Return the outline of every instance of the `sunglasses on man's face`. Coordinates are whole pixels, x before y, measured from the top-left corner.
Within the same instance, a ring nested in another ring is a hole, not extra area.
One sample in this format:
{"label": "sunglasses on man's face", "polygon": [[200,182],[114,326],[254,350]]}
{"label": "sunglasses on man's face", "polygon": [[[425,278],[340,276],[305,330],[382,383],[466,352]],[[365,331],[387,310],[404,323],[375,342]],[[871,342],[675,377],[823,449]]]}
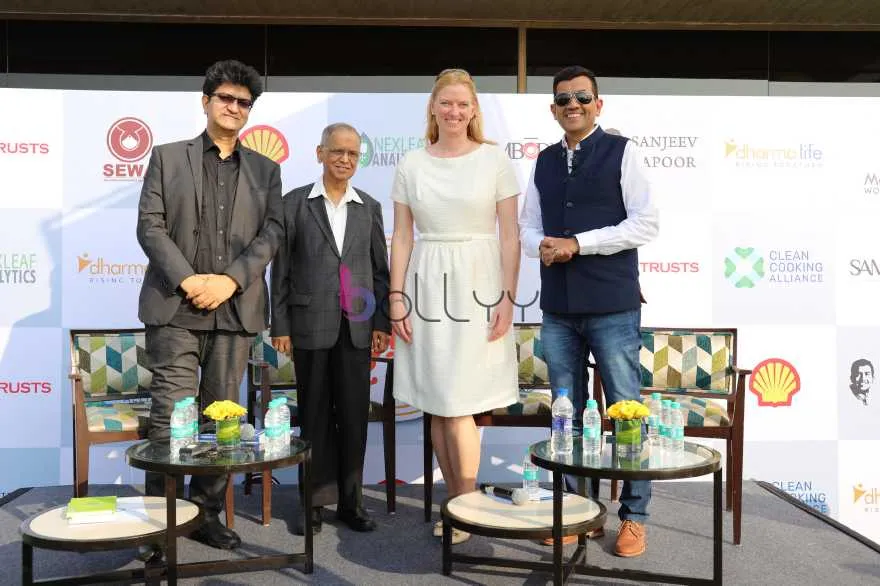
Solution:
{"label": "sunglasses on man's face", "polygon": [[554,103],[558,106],[563,107],[569,104],[572,98],[576,98],[577,102],[583,105],[587,105],[591,103],[594,98],[592,94],[584,90],[579,90],[574,92],[563,92],[559,93],[554,96]]}
{"label": "sunglasses on man's face", "polygon": [[254,104],[253,100],[240,98],[224,93],[214,93],[210,95],[216,98],[226,105],[231,105],[236,102],[239,107],[244,110],[250,110]]}

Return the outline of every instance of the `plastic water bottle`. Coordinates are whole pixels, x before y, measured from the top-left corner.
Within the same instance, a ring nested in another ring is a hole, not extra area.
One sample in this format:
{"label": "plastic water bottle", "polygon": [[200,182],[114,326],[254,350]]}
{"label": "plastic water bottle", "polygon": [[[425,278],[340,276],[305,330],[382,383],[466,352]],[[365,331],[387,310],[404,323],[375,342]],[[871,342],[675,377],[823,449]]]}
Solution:
{"label": "plastic water bottle", "polygon": [[283,451],[288,448],[289,450],[291,430],[291,415],[286,396],[278,398],[278,406],[279,422],[281,432],[278,439],[278,447],[279,451]]}
{"label": "plastic water bottle", "polygon": [[684,453],[684,419],[680,408],[680,404],[676,402],[670,402],[670,452],[676,455]]}
{"label": "plastic water bottle", "polygon": [[526,448],[522,465],[523,475],[522,487],[528,494],[530,499],[536,499],[539,493],[538,470],[538,466],[531,461],[528,448]]}
{"label": "plastic water bottle", "polygon": [[172,462],[179,460],[179,450],[192,441],[192,428],[189,420],[188,405],[184,399],[175,403],[171,416],[170,423],[170,454]]}
{"label": "plastic water bottle", "polygon": [[661,404],[662,398],[660,393],[652,393],[648,406],[650,412],[647,423],[648,433],[648,440],[650,446],[659,448],[660,438],[661,410]]}
{"label": "plastic water bottle", "polygon": [[192,431],[191,436],[193,442],[198,442],[199,430],[199,422],[198,409],[195,403],[195,397],[190,396],[184,399],[187,406],[187,414],[190,426]]}
{"label": "plastic water bottle", "polygon": [[[279,397],[269,402],[269,406],[264,418],[263,431],[266,438],[266,449],[270,452],[277,452],[279,447],[279,440],[283,432],[281,426],[279,406]],[[282,399],[286,401],[286,398]]]}
{"label": "plastic water bottle", "polygon": [[670,422],[671,412],[670,405],[672,401],[668,399],[663,399],[661,402],[661,412],[660,435],[660,445],[662,449],[669,450],[671,447],[670,438],[671,440],[671,420]]}
{"label": "plastic water bottle", "polygon": [[574,412],[573,406],[568,396],[569,392],[567,388],[561,388],[557,390],[557,397],[553,402],[551,408],[552,418],[551,441],[551,449],[553,453],[560,454],[571,454],[573,449],[572,427]]}
{"label": "plastic water bottle", "polygon": [[593,455],[601,453],[602,443],[602,425],[601,416],[598,410],[597,401],[591,399],[586,402],[586,408],[583,413],[582,419],[583,431],[583,455]]}

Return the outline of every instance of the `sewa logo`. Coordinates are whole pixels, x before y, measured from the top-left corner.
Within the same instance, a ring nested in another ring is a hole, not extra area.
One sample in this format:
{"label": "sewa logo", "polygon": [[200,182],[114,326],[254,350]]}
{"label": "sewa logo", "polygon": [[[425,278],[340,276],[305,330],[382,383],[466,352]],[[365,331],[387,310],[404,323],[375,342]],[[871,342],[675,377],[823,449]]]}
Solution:
{"label": "sewa logo", "polygon": [[406,152],[426,146],[426,139],[422,137],[408,136],[388,136],[370,137],[365,132],[361,134],[361,148],[360,167],[390,167],[395,166]]}
{"label": "sewa logo", "polygon": [[829,499],[827,493],[818,489],[814,489],[812,481],[806,480],[789,480],[785,481],[772,481],[772,484],[789,495],[795,498],[819,512],[826,514],[830,513]]}
{"label": "sewa logo", "polygon": [[524,159],[533,160],[537,158],[541,151],[550,145],[550,143],[539,142],[537,138],[525,138],[520,141],[516,141],[508,142],[505,148],[508,157],[512,160],[519,160]]}
{"label": "sewa logo", "polygon": [[266,125],[259,125],[251,128],[242,133],[239,138],[242,145],[255,151],[280,164],[289,158],[289,145],[284,135],[279,131],[273,127]]}
{"label": "sewa logo", "polygon": [[750,383],[750,391],[758,397],[758,406],[769,406],[774,407],[791,406],[793,395],[801,390],[801,380],[798,372],[790,362],[780,358],[771,358],[761,362],[754,368]]}
{"label": "sewa logo", "polygon": [[90,284],[141,284],[147,267],[146,263],[119,263],[108,261],[100,256],[94,260],[90,258],[89,253],[84,253],[77,257],[77,274],[87,275]]}
{"label": "sewa logo", "polygon": [[119,162],[103,164],[103,175],[106,180],[118,180],[123,181],[142,180],[144,172],[144,165],[137,162],[146,157],[153,145],[153,137],[149,126],[141,120],[133,117],[127,117],[118,120],[111,125],[106,135],[106,143],[109,153]]}
{"label": "sewa logo", "polygon": [[53,391],[52,383],[48,381],[33,380],[19,381],[0,380],[0,392],[4,395],[30,395],[39,396],[49,394]]}
{"label": "sewa logo", "polygon": [[853,504],[864,508],[864,512],[876,513],[880,513],[880,490],[876,487],[866,489],[861,483],[853,486]]}

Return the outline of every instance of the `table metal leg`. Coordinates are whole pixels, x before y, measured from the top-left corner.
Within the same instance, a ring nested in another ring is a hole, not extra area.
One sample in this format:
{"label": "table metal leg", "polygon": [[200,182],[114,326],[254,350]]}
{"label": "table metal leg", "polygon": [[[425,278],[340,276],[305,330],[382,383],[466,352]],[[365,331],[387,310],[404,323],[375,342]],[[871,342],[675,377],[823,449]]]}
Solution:
{"label": "table metal leg", "polygon": [[[304,541],[305,547],[305,552],[304,574],[312,574],[314,570],[314,541],[312,515],[312,492],[311,469],[311,450],[309,450],[303,461],[303,479],[304,485],[303,489],[305,533],[305,537]],[[271,474],[268,481],[271,482]]]}
{"label": "table metal leg", "polygon": [[563,489],[563,474],[557,470],[553,470],[553,526],[552,530],[553,540],[553,562],[554,586],[560,586],[563,584],[562,546],[562,511]]}
{"label": "table metal leg", "polygon": [[451,549],[452,527],[448,519],[444,517],[442,519],[442,571],[443,575],[447,576],[451,575],[452,564],[451,557]]}
{"label": "table metal leg", "polygon": [[167,581],[169,586],[173,586],[177,584],[177,576],[178,572],[177,563],[177,550],[176,543],[177,535],[176,508],[177,492],[176,488],[177,478],[172,474],[166,472],[165,477],[166,509],[166,550],[165,554],[167,563]]}
{"label": "table metal leg", "polygon": [[23,542],[22,545],[22,584],[25,586],[29,586],[34,583],[33,568],[33,550],[32,546]]}
{"label": "table metal leg", "polygon": [[722,558],[723,526],[722,519],[723,515],[722,510],[722,471],[720,468],[714,473],[713,484],[714,499],[713,506],[713,584],[722,585]]}

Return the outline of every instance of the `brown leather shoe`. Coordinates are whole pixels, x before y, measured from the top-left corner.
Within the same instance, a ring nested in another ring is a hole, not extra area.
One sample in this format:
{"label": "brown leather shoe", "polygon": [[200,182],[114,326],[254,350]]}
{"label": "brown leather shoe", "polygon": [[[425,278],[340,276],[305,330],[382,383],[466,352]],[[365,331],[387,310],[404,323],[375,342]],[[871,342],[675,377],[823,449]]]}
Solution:
{"label": "brown leather shoe", "polygon": [[645,528],[643,524],[628,520],[624,520],[620,525],[618,531],[618,535],[614,551],[615,555],[622,557],[635,557],[641,555],[645,552],[646,548]]}
{"label": "brown leather shoe", "polygon": [[[600,527],[591,531],[586,534],[587,539],[598,539],[604,537],[604,529]],[[577,535],[571,535],[569,536],[563,536],[562,541],[563,545],[568,545],[577,543]],[[553,538],[551,537],[541,541],[541,545],[553,546]]]}

